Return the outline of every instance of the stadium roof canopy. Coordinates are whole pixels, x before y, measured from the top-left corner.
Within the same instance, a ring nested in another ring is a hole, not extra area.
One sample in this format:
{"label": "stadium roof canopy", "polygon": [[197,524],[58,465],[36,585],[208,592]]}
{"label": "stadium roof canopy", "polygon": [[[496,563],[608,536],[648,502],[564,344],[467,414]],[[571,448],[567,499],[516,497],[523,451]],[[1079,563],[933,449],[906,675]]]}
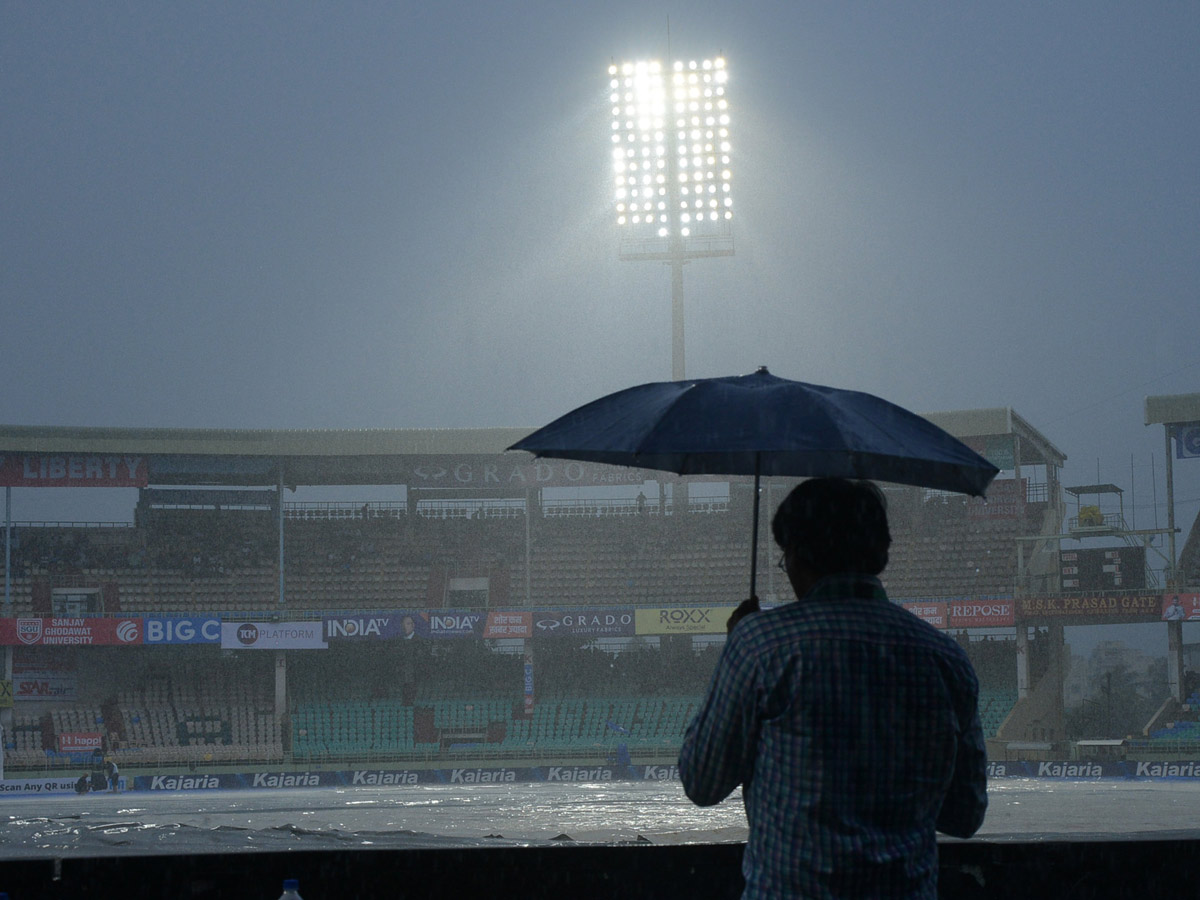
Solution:
{"label": "stadium roof canopy", "polygon": [[1146,397],[1144,407],[1146,425],[1159,424],[1176,424],[1200,422],[1200,393],[1172,395],[1155,395]]}
{"label": "stadium roof canopy", "polygon": [[[280,464],[288,485],[405,484],[416,469],[424,464],[448,467],[458,458],[479,462],[514,463],[531,458],[522,452],[506,454],[504,449],[532,432],[533,428],[308,430],[82,427],[0,425],[0,455],[143,456],[150,458],[150,484],[267,485],[278,483]],[[1019,464],[1060,466],[1065,457],[1046,438],[1008,407],[927,414],[926,418],[985,453],[990,439],[1016,437],[1004,444],[1015,447]]]}
{"label": "stadium roof canopy", "polygon": [[448,429],[363,429],[355,430],[309,429],[305,430],[71,427],[49,426],[0,426],[0,452],[16,453],[139,454],[208,454],[220,456],[241,455],[274,457],[426,455],[435,454],[489,454],[502,452],[507,446],[532,432],[534,428]]}
{"label": "stadium roof canopy", "polygon": [[[1067,457],[1053,443],[1010,407],[997,407],[968,410],[933,413],[924,413],[924,417],[953,435],[969,443],[972,438],[1005,437],[1016,437],[1016,462],[1020,465],[1046,465],[1056,468],[1061,467]],[[1002,464],[1000,468],[1012,468]]]}

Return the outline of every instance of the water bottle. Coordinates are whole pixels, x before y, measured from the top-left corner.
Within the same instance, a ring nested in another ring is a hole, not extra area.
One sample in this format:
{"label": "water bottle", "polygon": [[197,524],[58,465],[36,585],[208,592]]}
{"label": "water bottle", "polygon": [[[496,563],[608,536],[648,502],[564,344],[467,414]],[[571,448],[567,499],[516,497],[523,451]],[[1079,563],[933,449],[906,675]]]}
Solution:
{"label": "water bottle", "polygon": [[283,892],[278,900],[303,900],[298,892],[298,879],[285,879],[283,882]]}

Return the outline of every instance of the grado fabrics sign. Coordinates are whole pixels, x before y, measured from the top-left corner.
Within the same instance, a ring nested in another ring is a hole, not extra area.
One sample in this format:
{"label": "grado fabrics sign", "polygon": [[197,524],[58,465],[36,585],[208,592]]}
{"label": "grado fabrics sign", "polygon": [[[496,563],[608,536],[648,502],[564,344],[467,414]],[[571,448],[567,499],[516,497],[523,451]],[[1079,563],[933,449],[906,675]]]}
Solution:
{"label": "grado fabrics sign", "polygon": [[17,454],[0,456],[0,486],[23,487],[145,487],[148,483],[148,463],[146,457],[117,455],[77,455]]}
{"label": "grado fabrics sign", "polygon": [[631,607],[610,609],[538,610],[532,613],[533,634],[538,637],[610,637],[633,636],[635,632],[634,612]]}
{"label": "grado fabrics sign", "polygon": [[226,649],[259,650],[304,649],[327,649],[322,622],[244,622],[240,623],[221,623],[221,648]]}
{"label": "grado fabrics sign", "polygon": [[1161,621],[1163,616],[1163,598],[1161,594],[1147,595],[1133,595],[1102,594],[1086,596],[1045,596],[1019,597],[1015,599],[1016,618],[1021,620],[1074,619],[1102,622],[1107,621],[1148,622]]}
{"label": "grado fabrics sign", "polygon": [[133,618],[45,618],[23,617],[0,619],[0,645],[13,646],[76,646],[97,645],[120,646],[141,645],[143,641],[142,619]]}
{"label": "grado fabrics sign", "polygon": [[690,606],[637,609],[635,616],[636,634],[641,635],[699,634],[719,634],[726,632],[726,623],[735,606],[700,607]]}
{"label": "grado fabrics sign", "polygon": [[625,484],[640,485],[647,480],[668,477],[666,473],[587,462],[543,459],[532,461],[527,457],[515,456],[456,455],[455,456],[416,458],[408,476],[408,486],[415,489],[430,488],[528,488]]}

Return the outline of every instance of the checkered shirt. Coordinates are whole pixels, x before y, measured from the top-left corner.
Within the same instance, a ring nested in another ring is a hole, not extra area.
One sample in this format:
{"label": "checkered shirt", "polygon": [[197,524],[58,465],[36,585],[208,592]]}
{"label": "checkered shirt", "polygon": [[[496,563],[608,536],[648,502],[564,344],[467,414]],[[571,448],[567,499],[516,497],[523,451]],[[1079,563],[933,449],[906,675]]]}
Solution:
{"label": "checkered shirt", "polygon": [[968,838],[981,825],[987,805],[984,741],[977,708],[978,682],[966,654],[955,641],[888,600],[878,579],[864,576],[822,578],[801,600],[748,616],[738,623],[722,651],[705,703],[687,730],[678,765],[687,796],[701,807],[719,803],[741,784],[750,834],[743,860],[744,898],[789,897],[844,898],[935,898],[937,894],[937,831]]}

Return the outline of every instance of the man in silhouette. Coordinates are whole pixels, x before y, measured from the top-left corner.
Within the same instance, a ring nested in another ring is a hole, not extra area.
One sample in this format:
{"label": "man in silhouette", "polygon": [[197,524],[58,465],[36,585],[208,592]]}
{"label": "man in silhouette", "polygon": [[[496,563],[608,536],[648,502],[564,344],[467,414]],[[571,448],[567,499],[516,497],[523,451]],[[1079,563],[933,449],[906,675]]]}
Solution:
{"label": "man in silhouette", "polygon": [[799,599],[767,611],[759,611],[756,598],[744,602],[729,620],[730,633],[704,703],[687,732],[679,759],[680,773],[686,795],[701,807],[718,803],[741,784],[750,832],[743,860],[746,897],[841,897],[934,898],[937,894],[937,831],[968,838],[981,826],[987,805],[985,748],[977,709],[978,681],[963,649],[952,639],[888,600],[878,576],[886,566],[890,537],[883,495],[872,483],[812,478],[799,486],[782,502],[773,521],[773,535],[783,554],[780,564]]}

